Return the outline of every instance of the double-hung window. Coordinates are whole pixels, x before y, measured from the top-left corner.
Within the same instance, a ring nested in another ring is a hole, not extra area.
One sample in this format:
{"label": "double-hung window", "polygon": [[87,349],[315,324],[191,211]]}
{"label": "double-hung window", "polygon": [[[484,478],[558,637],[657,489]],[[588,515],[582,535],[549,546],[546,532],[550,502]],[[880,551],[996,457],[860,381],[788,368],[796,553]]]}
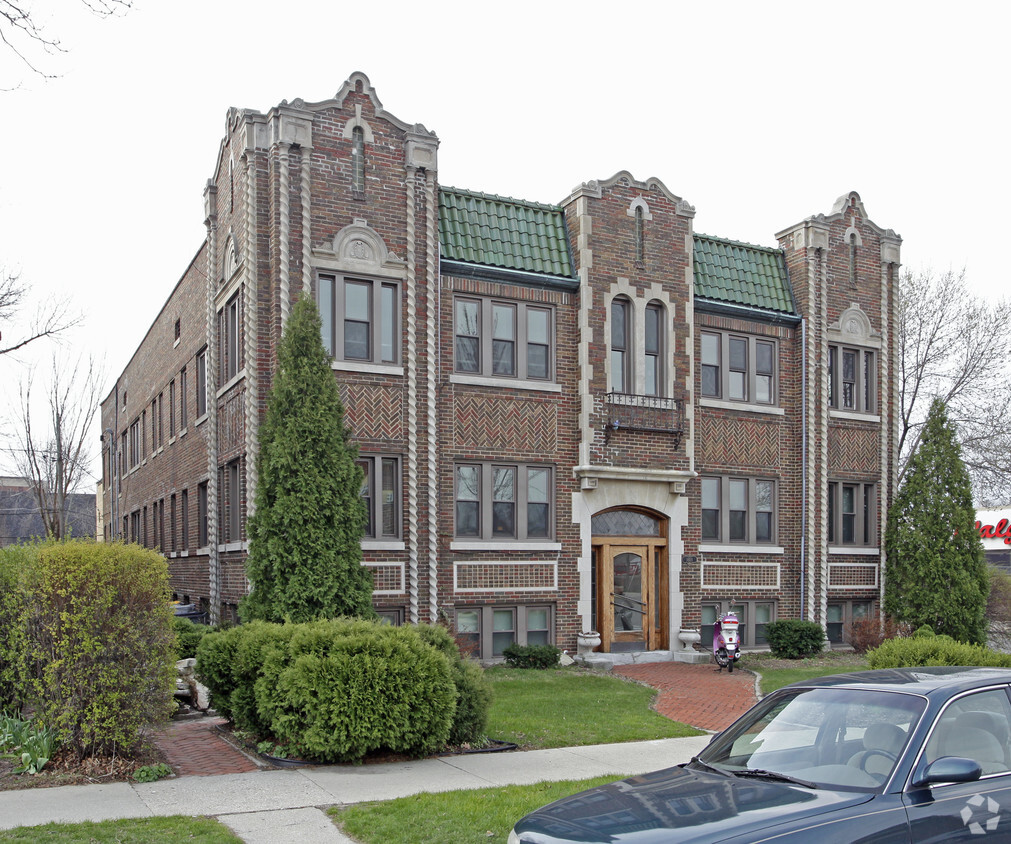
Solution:
{"label": "double-hung window", "polygon": [[472,375],[547,381],[554,377],[554,348],[553,312],[551,308],[521,302],[458,296],[454,302],[454,368],[457,373]]}
{"label": "double-hung window", "polygon": [[873,350],[854,348],[834,344],[829,346],[829,404],[832,408],[860,413],[874,413],[876,408],[875,354]]}
{"label": "double-hung window", "polygon": [[551,467],[521,464],[467,463],[457,465],[455,475],[455,535],[459,538],[521,540],[547,540],[553,535],[552,504],[552,472]]}
{"label": "double-hung window", "polygon": [[701,607],[702,617],[701,635],[703,644],[713,642],[713,627],[717,619],[728,612],[735,612],[740,623],[739,632],[742,647],[767,645],[766,626],[776,620],[777,610],[776,602],[770,601],[749,600],[740,602],[722,601],[704,602]]}
{"label": "double-hung window", "polygon": [[753,478],[738,478],[726,476],[710,476],[701,478],[702,496],[702,541],[731,544],[771,544],[775,542],[776,526],[775,481]]}
{"label": "double-hung window", "polygon": [[206,349],[202,349],[196,356],[196,398],[197,418],[201,417],[207,413],[207,386]]}
{"label": "double-hung window", "polygon": [[631,302],[622,298],[616,298],[611,302],[610,357],[611,390],[616,393],[632,393],[631,350]]}
{"label": "double-hung window", "polygon": [[398,283],[352,278],[334,274],[320,274],[317,284],[317,302],[322,322],[321,335],[325,347],[334,360],[380,364],[395,364],[399,361],[400,315],[400,300]]}
{"label": "double-hung window", "polygon": [[222,385],[237,375],[242,367],[240,335],[241,320],[240,299],[237,292],[227,303],[223,312],[219,314],[220,358],[220,380]]}
{"label": "double-hung window", "polygon": [[553,606],[549,605],[461,607],[456,610],[456,639],[462,651],[476,658],[486,660],[499,658],[510,645],[547,645],[553,642]]}
{"label": "double-hung window", "polygon": [[876,520],[876,485],[872,483],[853,483],[833,481],[828,484],[828,541],[830,545],[873,547],[877,545]]}
{"label": "double-hung window", "polygon": [[733,401],[760,404],[774,404],[776,400],[776,345],[774,341],[763,339],[749,335],[704,331],[701,335],[701,396]]}
{"label": "double-hung window", "polygon": [[382,540],[398,539],[401,535],[400,502],[401,491],[400,458],[396,456],[374,455],[361,455],[358,464],[363,469],[363,477],[361,495],[366,507],[367,517],[365,537],[369,539]]}
{"label": "double-hung window", "polygon": [[[664,351],[663,345],[664,333],[663,310],[659,304],[651,303],[646,307],[644,323],[645,335],[644,358],[644,393],[649,396],[663,396],[664,371],[663,367]],[[637,212],[641,212],[641,208],[637,208]]]}

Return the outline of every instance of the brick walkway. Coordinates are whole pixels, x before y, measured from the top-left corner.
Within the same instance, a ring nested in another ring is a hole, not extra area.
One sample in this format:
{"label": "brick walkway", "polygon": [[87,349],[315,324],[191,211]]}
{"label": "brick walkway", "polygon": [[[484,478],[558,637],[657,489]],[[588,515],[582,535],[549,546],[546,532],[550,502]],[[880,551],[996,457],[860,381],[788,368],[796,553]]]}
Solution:
{"label": "brick walkway", "polygon": [[177,775],[194,775],[198,776],[249,772],[258,770],[259,766],[219,735],[216,726],[226,723],[224,718],[206,717],[192,720],[174,721],[154,736],[154,742],[165,757],[168,764]]}
{"label": "brick walkway", "polygon": [[615,666],[613,672],[657,688],[659,692],[655,707],[659,714],[701,729],[716,731],[722,730],[758,701],[755,692],[755,675],[739,669],[733,673],[717,671],[715,664],[691,664],[671,662]]}
{"label": "brick walkway", "polygon": [[[717,731],[723,729],[756,702],[754,675],[747,671],[718,672],[712,664],[696,665],[670,662],[615,666],[615,673],[657,688],[659,692],[655,709],[662,715],[702,729]],[[224,739],[215,728],[226,719],[208,717],[197,719],[173,722],[154,736],[154,741],[175,773],[179,775],[211,775],[248,772],[258,770],[259,766]]]}

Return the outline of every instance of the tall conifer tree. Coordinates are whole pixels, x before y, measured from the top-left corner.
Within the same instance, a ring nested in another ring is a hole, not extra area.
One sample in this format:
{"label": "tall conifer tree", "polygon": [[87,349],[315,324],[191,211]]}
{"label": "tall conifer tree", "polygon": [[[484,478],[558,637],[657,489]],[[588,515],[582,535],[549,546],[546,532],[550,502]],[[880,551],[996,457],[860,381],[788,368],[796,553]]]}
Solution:
{"label": "tall conifer tree", "polygon": [[255,495],[256,509],[248,524],[249,550],[246,566],[252,589],[241,605],[241,618],[283,622],[347,616],[373,617],[370,570],[361,565],[361,542],[367,519],[361,495],[362,472],[355,462],[357,450],[343,421],[343,407],[328,357],[321,340],[321,321],[313,299],[304,295],[296,304],[285,327],[278,353],[278,367],[268,399],[265,419],[260,429],[259,480]]}
{"label": "tall conifer tree", "polygon": [[889,511],[886,545],[885,613],[916,626],[930,625],[936,633],[949,635],[962,642],[983,643],[985,639],[985,614],[989,585],[980,536],[975,528],[975,514],[969,477],[943,400],[933,400],[919,446],[912,457],[904,480]]}

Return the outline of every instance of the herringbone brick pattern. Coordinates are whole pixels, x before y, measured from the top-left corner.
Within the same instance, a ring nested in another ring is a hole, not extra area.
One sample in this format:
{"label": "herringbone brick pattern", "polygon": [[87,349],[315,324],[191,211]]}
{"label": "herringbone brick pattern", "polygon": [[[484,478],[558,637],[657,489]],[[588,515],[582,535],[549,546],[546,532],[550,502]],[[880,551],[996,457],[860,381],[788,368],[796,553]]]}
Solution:
{"label": "herringbone brick pattern", "polygon": [[859,472],[877,476],[880,468],[880,436],[878,431],[864,428],[834,425],[829,428],[828,446],[829,462],[836,470]]}
{"label": "herringbone brick pattern", "polygon": [[501,400],[483,396],[457,395],[455,399],[455,441],[458,445],[484,449],[502,449],[540,455],[553,453],[557,446],[557,410],[553,404],[532,403],[528,401]]}
{"label": "herringbone brick pattern", "polygon": [[782,425],[777,422],[768,422],[747,418],[731,418],[711,415],[703,412],[698,415],[698,442],[701,446],[702,462],[706,465],[733,465],[778,468],[781,461],[780,436]]}

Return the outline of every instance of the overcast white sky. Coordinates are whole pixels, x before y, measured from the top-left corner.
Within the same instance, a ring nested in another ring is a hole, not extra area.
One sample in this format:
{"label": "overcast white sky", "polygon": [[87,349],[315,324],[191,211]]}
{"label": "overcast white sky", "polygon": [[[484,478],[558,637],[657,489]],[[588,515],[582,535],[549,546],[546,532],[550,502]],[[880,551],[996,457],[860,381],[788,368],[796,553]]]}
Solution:
{"label": "overcast white sky", "polygon": [[[126,364],[203,239],[202,189],[212,170],[230,105],[265,111],[285,99],[327,100],[356,69],[367,73],[386,109],[405,121],[422,123],[440,136],[439,177],[442,184],[550,203],[561,201],[578,183],[627,169],[638,179],[657,177],[696,207],[696,231],[772,246],[775,232],[815,213],[829,213],[836,197],[856,189],[873,221],[903,236],[902,261],[909,269],[966,269],[974,291],[996,300],[1008,290],[1008,49],[1011,3],[853,2],[527,2],[488,4],[453,2],[320,3],[308,0],[225,2],[139,0],[125,16],[98,21],[76,0],[32,4],[68,53],[37,60],[60,78],[40,81],[0,48],[0,87],[21,87],[0,94],[0,265],[20,271],[38,298],[69,299],[87,318],[71,345],[105,360],[109,386]],[[0,362],[0,401],[9,406],[27,358]]]}

